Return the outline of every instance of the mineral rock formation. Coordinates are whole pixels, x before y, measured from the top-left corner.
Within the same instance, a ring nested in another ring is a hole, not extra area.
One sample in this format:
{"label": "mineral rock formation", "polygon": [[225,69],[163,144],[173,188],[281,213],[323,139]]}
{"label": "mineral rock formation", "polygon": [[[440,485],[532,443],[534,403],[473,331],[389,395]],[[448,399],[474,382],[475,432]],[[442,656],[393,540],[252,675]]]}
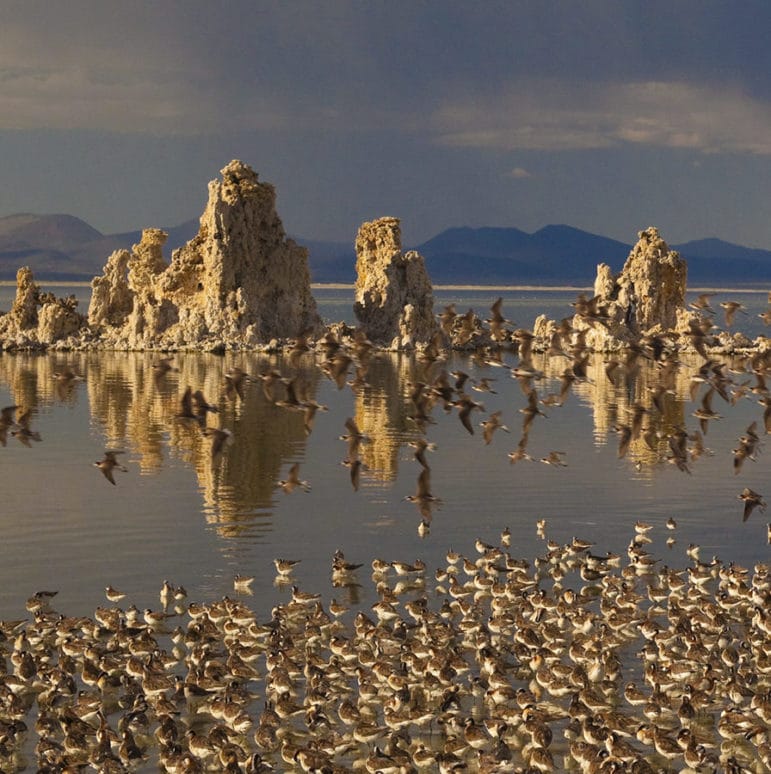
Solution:
{"label": "mineral rock formation", "polygon": [[438,330],[434,316],[432,287],[421,255],[415,251],[402,252],[400,223],[397,218],[385,217],[375,221],[363,223],[359,229],[355,242],[357,255],[354,312],[361,327],[375,345],[399,349],[428,343]]}
{"label": "mineral rock formation", "polygon": [[259,182],[257,173],[236,159],[221,170],[222,180],[209,182],[209,199],[196,237],[174,253],[168,266],[162,257],[162,247],[168,235],[158,229],[145,229],[140,243],[128,251],[118,251],[109,257],[103,276],[93,280],[94,293],[89,311],[89,324],[99,332],[103,347],[142,349],[148,348],[191,349],[248,348],[277,339],[293,338],[304,332],[318,333],[322,325],[311,292],[306,250],[287,238],[275,209],[275,191],[271,185]]}
{"label": "mineral rock formation", "polygon": [[42,292],[34,280],[32,272],[28,267],[21,267],[17,273],[17,289],[15,299],[10,311],[0,317],[0,340],[3,349],[42,349],[52,345],[74,346],[77,342],[72,338],[84,330],[86,320],[84,316],[77,312],[78,301],[73,295],[66,298],[56,298],[53,293]]}
{"label": "mineral rock formation", "polygon": [[655,227],[650,227],[638,234],[639,238],[619,274],[614,276],[606,264],[599,264],[594,289],[594,298],[578,305],[574,324],[578,330],[586,330],[586,342],[589,347],[600,350],[622,346],[645,335],[687,329],[689,320],[693,315],[685,308],[687,265],[676,251],[671,251]]}

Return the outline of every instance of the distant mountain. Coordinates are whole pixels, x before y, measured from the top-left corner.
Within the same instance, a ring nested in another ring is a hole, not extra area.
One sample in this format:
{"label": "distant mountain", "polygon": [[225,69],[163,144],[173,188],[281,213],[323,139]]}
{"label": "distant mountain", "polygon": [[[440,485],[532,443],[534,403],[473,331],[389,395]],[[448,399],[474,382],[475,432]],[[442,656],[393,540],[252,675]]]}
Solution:
{"label": "distant mountain", "polygon": [[473,282],[477,284],[506,283],[510,284],[540,282],[554,284],[569,282],[592,283],[596,273],[596,265],[601,262],[609,263],[615,271],[620,269],[631,248],[626,244],[564,225],[550,225],[530,234],[514,228],[453,228],[445,231],[415,248],[424,256],[429,274],[435,283]]}
{"label": "distant mountain", "polygon": [[[615,273],[620,270],[631,249],[631,245],[565,225],[549,225],[531,234],[516,228],[449,228],[414,248],[424,256],[429,274],[434,284],[576,284],[589,287],[594,281],[597,263],[607,262]],[[19,266],[30,265],[37,279],[46,280],[88,280],[101,273],[108,256],[116,249],[129,248],[141,240],[141,231],[104,235],[79,218],[69,215],[16,214],[0,218],[0,279],[14,279]],[[771,283],[771,251],[745,247],[713,238],[708,238],[672,246],[688,261],[688,285],[761,285]],[[314,282],[354,283],[355,279],[355,255],[353,242],[330,242],[294,237],[295,241],[308,249],[311,277]],[[173,251],[194,237],[199,228],[196,219],[165,229],[170,235],[163,252],[169,260]]]}
{"label": "distant mountain", "polygon": [[[45,215],[17,214],[0,218],[0,279],[15,279],[17,268],[27,265],[31,267],[37,279],[82,281],[89,280],[101,273],[108,257],[115,249],[130,248],[141,240],[141,230],[110,235],[104,235],[79,218],[64,214]],[[165,229],[170,235],[164,251],[169,259],[172,250],[183,245],[198,232],[198,220],[192,220],[175,227]]]}

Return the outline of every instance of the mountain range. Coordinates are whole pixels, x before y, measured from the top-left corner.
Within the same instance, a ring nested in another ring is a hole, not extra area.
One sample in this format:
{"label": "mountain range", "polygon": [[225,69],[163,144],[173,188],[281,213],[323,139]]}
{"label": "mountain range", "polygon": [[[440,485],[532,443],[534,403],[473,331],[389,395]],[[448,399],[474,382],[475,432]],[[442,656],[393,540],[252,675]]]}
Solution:
{"label": "mountain range", "polygon": [[[548,225],[531,234],[516,228],[449,228],[415,247],[425,259],[428,272],[434,284],[541,284],[545,285],[576,284],[589,287],[594,281],[598,262],[608,263],[614,271],[620,271],[632,245],[565,225]],[[141,231],[105,235],[74,215],[16,214],[0,218],[0,280],[14,279],[19,266],[29,266],[38,280],[87,281],[101,273],[108,256],[116,249],[127,248],[140,241]],[[750,248],[711,237],[671,246],[687,260],[689,285],[756,286],[771,283],[771,250]],[[352,243],[326,242],[294,236],[295,241],[308,248],[311,277],[314,282],[354,283],[355,278],[355,251]],[[164,250],[169,260],[172,251],[189,241],[198,231],[198,219],[165,229],[170,235]]]}

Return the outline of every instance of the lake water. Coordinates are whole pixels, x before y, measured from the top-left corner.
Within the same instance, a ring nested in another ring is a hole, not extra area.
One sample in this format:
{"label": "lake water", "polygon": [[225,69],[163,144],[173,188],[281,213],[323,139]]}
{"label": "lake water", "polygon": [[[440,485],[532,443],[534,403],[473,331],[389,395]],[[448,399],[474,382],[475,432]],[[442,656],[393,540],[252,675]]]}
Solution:
{"label": "lake water", "polygon": [[[62,609],[79,615],[95,609],[108,582],[127,591],[140,609],[154,604],[163,579],[185,585],[193,596],[210,599],[230,590],[234,573],[256,575],[255,587],[268,605],[281,596],[272,586],[274,556],[302,559],[296,574],[301,585],[316,588],[328,583],[332,553],[340,547],[352,561],[368,563],[376,556],[438,562],[448,547],[467,548],[477,537],[491,541],[506,525],[513,531],[515,550],[529,556],[539,549],[534,521],[547,518],[550,536],[562,541],[576,534],[602,543],[601,550],[622,550],[637,518],[662,523],[673,515],[681,526],[676,552],[695,541],[706,551],[748,564],[768,557],[762,516],[742,525],[736,495],[744,485],[764,491],[770,456],[762,455],[734,478],[730,453],[747,424],[763,415],[755,399],[716,407],[726,418],[711,423],[706,441],[715,455],[701,458],[688,476],[671,465],[644,460],[640,471],[634,452],[621,461],[616,456],[616,425],[633,395],[644,396],[647,373],[624,394],[606,382],[598,355],[590,371],[593,381],[577,385],[567,404],[536,418],[528,448],[537,459],[551,450],[565,451],[567,467],[510,463],[507,454],[517,446],[525,396],[507,370],[478,365],[465,356],[453,355],[444,367],[468,372],[472,379],[490,375],[495,394],[472,393],[490,412],[499,410],[511,433],[498,432],[489,446],[483,444],[480,427],[472,438],[453,414],[435,408],[426,436],[439,447],[431,456],[432,486],[442,501],[426,538],[419,538],[417,509],[402,498],[414,493],[419,468],[407,443],[420,433],[410,420],[409,385],[426,374],[408,355],[376,354],[364,389],[356,394],[348,387],[339,390],[306,355],[299,369],[306,394],[329,408],[317,414],[314,431],[306,437],[301,415],[267,403],[260,384],[248,384],[243,402],[224,399],[224,373],[236,364],[252,375],[272,367],[290,375],[294,371],[280,356],[180,354],[174,361],[180,370],[155,383],[152,354],[62,353],[0,356],[0,403],[33,407],[33,426],[44,440],[27,448],[10,437],[0,456],[3,467],[3,561],[0,574],[0,618],[23,616],[25,599],[38,588],[57,588]],[[208,459],[208,438],[174,418],[185,386],[197,387],[222,410],[208,421],[232,430],[234,441],[215,466]],[[506,292],[503,311],[515,324],[529,326],[542,310],[557,318],[568,314],[575,292]],[[344,421],[354,415],[369,441],[361,447],[366,466],[358,493],[352,490],[345,466]],[[351,319],[348,291],[315,291],[324,319]],[[439,291],[437,308],[451,301],[484,312],[498,293],[479,291]],[[127,473],[117,473],[113,488],[92,465],[107,447],[122,449]],[[688,428],[698,426],[688,399],[688,370],[678,374],[679,392],[671,407]],[[313,489],[286,495],[275,486],[296,460]],[[540,363],[549,377],[536,386],[541,395],[558,390],[557,378],[567,361]],[[62,392],[52,373],[65,365],[85,377]],[[757,312],[765,308],[765,293],[743,295],[754,328]],[[474,411],[475,425],[485,417]]]}
{"label": "lake water", "polygon": [[[748,566],[770,561],[766,515],[756,510],[745,523],[737,495],[747,486],[769,497],[769,452],[759,454],[734,475],[732,451],[750,423],[757,420],[763,434],[762,409],[751,391],[732,405],[715,396],[713,406],[723,417],[710,422],[704,441],[709,450],[689,465],[690,474],[667,462],[666,434],[681,425],[691,432],[699,427],[689,395],[690,379],[702,359],[685,357],[662,415],[652,411],[649,420],[662,435],[655,450],[638,438],[620,459],[615,425],[629,422],[634,401],[650,402],[648,387],[656,381],[656,366],[645,361],[637,377],[617,386],[606,380],[602,356],[592,357],[587,380],[576,384],[564,405],[545,407],[530,429],[527,450],[536,461],[511,464],[508,455],[520,441],[525,394],[507,368],[495,368],[456,354],[432,370],[408,355],[374,354],[364,388],[338,387],[322,373],[312,352],[293,365],[281,356],[180,354],[172,360],[177,369],[158,379],[152,367],[158,356],[138,353],[0,354],[0,404],[32,408],[31,426],[43,439],[25,446],[9,435],[0,453],[3,485],[0,620],[26,618],[25,600],[41,589],[58,591],[54,607],[68,615],[89,615],[104,602],[108,583],[126,593],[125,605],[157,609],[163,580],[186,587],[189,599],[204,602],[234,595],[234,575],[255,575],[250,603],[262,620],[291,595],[286,585],[275,584],[274,558],[298,559],[293,581],[301,588],[366,609],[377,599],[368,569],[373,559],[425,560],[431,592],[433,569],[445,565],[448,547],[473,556],[475,539],[497,544],[505,527],[512,533],[511,555],[531,559],[546,551],[535,522],[546,519],[546,537],[565,544],[575,536],[595,542],[594,551],[624,554],[638,519],[653,524],[651,552],[672,566],[685,567],[689,545],[701,545],[701,556]],[[423,434],[411,419],[410,386],[430,378],[439,369],[467,371],[472,382],[488,376],[493,392],[470,392],[487,410],[473,412],[474,435],[462,426],[456,413],[434,407],[425,435],[437,448],[429,454],[432,493],[440,499],[424,534],[417,507],[404,499],[415,492],[420,469],[409,443]],[[304,396],[325,405],[308,436],[301,415],[267,401],[260,382],[247,384],[243,400],[226,397],[224,374],[236,365],[252,375],[273,369],[298,378]],[[504,312],[517,326],[529,326],[542,311],[557,319],[570,314],[575,291],[505,291]],[[177,418],[182,392],[190,384],[220,409],[206,418],[209,425],[230,429],[233,441],[216,461],[198,425]],[[364,466],[358,491],[351,484],[343,435],[347,417],[354,417],[366,439],[360,448]],[[442,291],[436,293],[437,312],[450,301],[485,314],[498,291]],[[321,314],[327,320],[351,319],[350,291],[316,290]],[[335,550],[342,550],[349,562],[363,563],[361,583],[334,588],[330,573]],[[558,391],[565,359],[536,357],[536,365],[546,375],[535,383],[540,397]],[[755,336],[764,332],[756,315],[768,306],[765,292],[740,295],[750,315],[736,326]],[[127,472],[116,471],[113,487],[93,465],[107,449],[120,449]],[[286,493],[278,485],[294,462],[311,490]],[[510,431],[499,430],[486,445],[478,422],[497,410]],[[66,365],[85,378],[63,387],[53,376]],[[732,361],[736,385],[756,383],[742,364]],[[551,451],[562,452],[565,466],[540,464]],[[674,532],[664,528],[670,516],[678,522]]]}

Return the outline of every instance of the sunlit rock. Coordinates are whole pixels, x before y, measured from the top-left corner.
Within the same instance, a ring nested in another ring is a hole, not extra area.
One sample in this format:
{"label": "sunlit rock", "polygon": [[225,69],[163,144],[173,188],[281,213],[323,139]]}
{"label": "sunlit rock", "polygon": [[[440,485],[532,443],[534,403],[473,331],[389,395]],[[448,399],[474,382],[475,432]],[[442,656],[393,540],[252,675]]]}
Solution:
{"label": "sunlit rock", "polygon": [[675,251],[670,249],[655,227],[650,227],[638,233],[638,241],[632,249],[620,273],[614,275],[607,264],[599,263],[594,286],[594,296],[590,299],[579,297],[573,322],[575,329],[584,333],[587,347],[597,350],[611,350],[626,346],[645,336],[670,332],[688,331],[689,321],[695,317],[685,306],[687,267],[685,260]]}
{"label": "sunlit rock", "polygon": [[402,252],[400,223],[397,218],[385,217],[378,220],[361,224],[356,239],[356,272],[354,312],[361,328],[375,345],[400,349],[426,344],[431,340],[438,328],[433,313],[433,294],[430,280],[422,256],[415,251]]}
{"label": "sunlit rock", "polygon": [[275,207],[274,186],[259,181],[257,173],[237,159],[221,170],[222,178],[209,183],[209,197],[196,237],[173,253],[170,265],[165,263],[161,250],[168,235],[158,229],[145,229],[141,242],[133,247],[128,259],[121,250],[109,257],[103,276],[93,281],[94,295],[89,314],[91,326],[98,328],[103,346],[133,349],[157,348],[190,349],[252,348],[276,339],[284,341],[306,332],[317,333],[322,326],[311,291],[306,250],[287,238]]}
{"label": "sunlit rock", "polygon": [[84,329],[86,319],[77,311],[78,301],[72,294],[66,298],[57,298],[53,293],[41,291],[39,286],[35,283],[32,272],[28,267],[21,267],[17,273],[17,286],[15,299],[10,311],[0,317],[0,340],[3,349],[39,349],[54,345],[75,346],[74,338]]}
{"label": "sunlit rock", "polygon": [[88,322],[94,329],[105,325],[115,327],[122,326],[133,307],[133,295],[128,285],[127,275],[131,252],[125,249],[119,249],[110,255],[104,269],[104,274],[92,280],[92,293],[88,313]]}

